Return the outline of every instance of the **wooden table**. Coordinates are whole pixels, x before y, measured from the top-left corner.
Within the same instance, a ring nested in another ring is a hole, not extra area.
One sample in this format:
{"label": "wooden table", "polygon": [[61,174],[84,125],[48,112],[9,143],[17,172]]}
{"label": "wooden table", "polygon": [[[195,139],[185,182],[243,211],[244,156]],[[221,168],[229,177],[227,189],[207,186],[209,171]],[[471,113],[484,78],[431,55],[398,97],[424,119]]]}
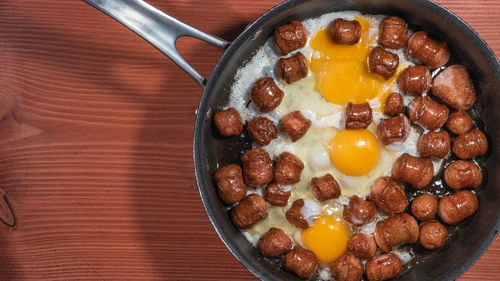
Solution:
{"label": "wooden table", "polygon": [[[202,206],[194,180],[191,151],[194,115],[202,90],[195,82],[163,55],[127,29],[81,1],[38,0],[0,1],[0,185],[9,200],[17,220],[15,227],[0,225],[0,280],[222,280],[240,280],[255,279],[224,247],[210,224]],[[153,5],[191,24],[228,40],[234,39],[248,23],[279,2],[266,0],[242,1],[221,0],[201,1],[171,0],[154,0]],[[500,2],[495,0],[440,0],[442,4],[458,14],[476,29],[496,53],[500,55]],[[181,39],[178,45],[189,62],[207,77],[222,52],[216,48],[192,39]],[[500,278],[500,244],[499,239],[461,280],[491,280]],[[0,215],[7,224],[12,223],[8,206],[3,202],[0,206]]]}

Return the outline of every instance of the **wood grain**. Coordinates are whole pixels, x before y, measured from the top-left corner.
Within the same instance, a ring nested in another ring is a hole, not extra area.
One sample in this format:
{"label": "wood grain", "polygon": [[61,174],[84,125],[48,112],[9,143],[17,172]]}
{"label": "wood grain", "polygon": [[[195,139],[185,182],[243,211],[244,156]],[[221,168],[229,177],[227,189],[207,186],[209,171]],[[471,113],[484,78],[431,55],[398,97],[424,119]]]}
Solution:
{"label": "wood grain", "polygon": [[[0,2],[0,156],[0,186],[8,198],[17,220],[15,227],[0,224],[0,275],[2,280],[219,280],[223,279],[238,280],[255,279],[224,247],[209,222],[203,208],[194,182],[191,151],[194,115],[202,90],[195,82],[159,52],[127,29],[81,1],[39,1],[19,0]],[[244,1],[212,0],[208,6],[206,1],[154,0],[153,5],[191,24],[228,40],[234,39],[245,26],[278,2],[266,0]],[[495,0],[443,0],[439,2],[466,20],[488,43],[496,53],[500,55],[500,2]],[[197,40],[181,39],[179,45],[183,55],[207,77],[222,51]],[[492,280],[500,277],[500,243],[498,239],[491,248],[460,280]],[[0,215],[12,224],[14,218],[9,216],[9,207],[0,199]]]}

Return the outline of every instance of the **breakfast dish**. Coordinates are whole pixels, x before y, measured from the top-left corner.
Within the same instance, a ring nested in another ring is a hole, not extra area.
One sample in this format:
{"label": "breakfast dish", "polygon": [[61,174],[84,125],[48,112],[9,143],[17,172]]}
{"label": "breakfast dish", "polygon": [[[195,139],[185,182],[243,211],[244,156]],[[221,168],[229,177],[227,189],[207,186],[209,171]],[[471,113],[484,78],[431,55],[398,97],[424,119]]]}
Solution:
{"label": "breakfast dish", "polygon": [[416,246],[433,251],[447,243],[452,227],[474,214],[478,207],[476,190],[485,181],[479,159],[489,151],[487,137],[469,113],[476,100],[476,91],[466,68],[458,64],[448,65],[451,57],[447,43],[435,40],[424,31],[412,32],[403,18],[391,16],[365,15],[355,12],[327,13],[319,18],[291,22],[276,28],[273,35],[236,74],[228,104],[214,115],[214,124],[220,134],[228,138],[245,134],[254,142],[252,148],[241,153],[239,162],[221,166],[214,174],[217,191],[222,201],[228,205],[229,214],[233,222],[264,257],[278,259],[283,269],[303,278],[315,278],[319,280],[361,280],[364,274],[369,281],[395,278],[411,264]]}

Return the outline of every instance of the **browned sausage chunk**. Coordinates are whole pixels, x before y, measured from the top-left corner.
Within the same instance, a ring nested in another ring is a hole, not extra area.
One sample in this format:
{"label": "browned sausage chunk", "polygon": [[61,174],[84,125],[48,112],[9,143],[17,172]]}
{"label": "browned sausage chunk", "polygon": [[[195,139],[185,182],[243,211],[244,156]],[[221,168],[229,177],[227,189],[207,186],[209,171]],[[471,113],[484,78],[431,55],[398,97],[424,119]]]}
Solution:
{"label": "browned sausage chunk", "polygon": [[289,222],[297,227],[304,229],[308,228],[309,226],[307,220],[306,220],[301,212],[301,210],[304,205],[304,200],[302,199],[298,199],[292,203],[292,205],[288,211],[284,214]]}
{"label": "browned sausage chunk", "polygon": [[264,197],[266,201],[273,205],[278,206],[286,206],[288,202],[288,200],[291,194],[291,190],[290,187],[280,185],[273,183],[272,183],[267,186],[265,195]]}
{"label": "browned sausage chunk", "polygon": [[256,194],[250,194],[231,210],[231,217],[233,221],[236,226],[242,229],[246,229],[254,225],[254,224],[267,217],[267,207],[264,199],[260,196]]}
{"label": "browned sausage chunk", "polygon": [[286,233],[282,229],[272,227],[260,238],[258,242],[257,247],[262,255],[266,257],[274,257],[282,255],[286,253],[292,249],[292,242]]}
{"label": "browned sausage chunk", "polygon": [[402,263],[400,259],[395,255],[391,253],[380,255],[374,257],[367,262],[365,267],[366,269],[366,274],[369,281],[381,281],[391,279],[397,277],[401,273],[402,267]]}
{"label": "browned sausage chunk", "polygon": [[407,24],[402,18],[394,16],[385,18],[381,23],[380,26],[379,44],[387,48],[394,49],[398,49],[403,48],[406,44],[408,39],[408,35]]}
{"label": "browned sausage chunk", "polygon": [[280,156],[278,161],[276,165],[275,174],[275,179],[276,183],[281,184],[293,184],[299,182],[302,171],[304,169],[304,165],[302,161],[295,155],[288,152],[283,152]]}
{"label": "browned sausage chunk", "polygon": [[427,194],[421,194],[414,199],[411,205],[411,210],[413,215],[418,219],[422,221],[428,220],[434,217],[437,211],[438,207],[438,200],[435,195]]}
{"label": "browned sausage chunk", "polygon": [[277,128],[275,124],[269,119],[265,117],[256,117],[251,120],[248,124],[247,129],[250,137],[257,143],[264,146],[270,144],[271,140],[277,138]]}
{"label": "browned sausage chunk", "polygon": [[404,104],[402,96],[399,93],[393,92],[387,98],[385,102],[384,110],[384,114],[390,116],[394,116],[398,115],[403,112]]}
{"label": "browned sausage chunk", "polygon": [[316,255],[312,252],[299,246],[295,246],[291,251],[287,253],[283,261],[283,265],[285,269],[294,273],[299,277],[304,279],[309,277],[313,275],[316,271],[318,267],[318,261]]}
{"label": "browned sausage chunk", "polygon": [[289,84],[297,81],[307,76],[308,70],[308,59],[300,52],[289,58],[283,58],[279,59],[278,64],[278,73],[280,78],[284,80]]}
{"label": "browned sausage chunk", "polygon": [[356,257],[347,253],[342,255],[331,264],[330,265],[330,270],[332,275],[336,281],[357,281],[361,280],[364,271],[364,267],[360,260]]}
{"label": "browned sausage chunk", "polygon": [[377,134],[378,138],[384,145],[388,145],[397,142],[401,142],[405,141],[410,132],[410,122],[406,116],[402,114],[393,117],[381,120],[378,126],[377,130]]}
{"label": "browned sausage chunk", "polygon": [[350,198],[348,206],[344,207],[343,214],[344,219],[349,222],[355,225],[360,226],[365,224],[371,221],[375,218],[376,212],[376,208],[375,204],[369,201],[364,200],[355,195]]}
{"label": "browned sausage chunk", "polygon": [[242,170],[240,166],[235,164],[231,164],[218,169],[214,175],[215,181],[216,181],[218,194],[222,201],[228,204],[232,204],[241,201],[245,196],[247,192],[247,187],[243,181]]}
{"label": "browned sausage chunk", "polygon": [[273,164],[268,154],[265,150],[256,148],[255,149],[247,150],[241,157],[241,159],[243,166],[244,177],[246,184],[254,186],[263,186],[271,182],[273,178]]}
{"label": "browned sausage chunk", "polygon": [[463,111],[457,111],[450,114],[448,119],[446,123],[446,127],[453,133],[458,135],[466,133],[470,131],[473,125],[473,121],[472,119],[467,112]]}
{"label": "browned sausage chunk", "polygon": [[404,211],[407,207],[408,203],[404,190],[398,182],[393,179],[389,177],[381,177],[374,181],[371,187],[370,200],[375,203],[378,208],[384,212],[390,215],[396,213],[400,213]]}
{"label": "browned sausage chunk", "polygon": [[242,132],[243,128],[243,123],[241,118],[237,110],[233,108],[230,108],[225,110],[214,113],[214,122],[220,134],[227,136],[231,136],[238,135]]}
{"label": "browned sausage chunk", "polygon": [[345,115],[345,125],[346,129],[365,129],[371,124],[372,120],[372,109],[368,103],[358,104],[354,104],[350,103],[346,106]]}
{"label": "browned sausage chunk", "polygon": [[251,98],[253,102],[260,111],[266,113],[271,111],[278,107],[282,101],[284,94],[282,90],[277,86],[273,78],[267,77],[263,77],[256,81],[253,86],[251,90]]}
{"label": "browned sausage chunk", "polygon": [[399,59],[398,55],[397,55],[385,50],[381,47],[377,46],[371,50],[368,60],[368,64],[370,72],[378,74],[383,77],[387,80],[392,77],[398,68],[399,64]]}
{"label": "browned sausage chunk", "polygon": [[351,21],[345,20],[340,18],[331,22],[328,27],[328,31],[333,41],[337,43],[342,44],[352,45],[357,43],[361,37],[361,26],[359,22],[355,20]]}
{"label": "browned sausage chunk", "polygon": [[436,249],[442,246],[446,241],[448,234],[448,232],[445,226],[436,220],[431,220],[423,222],[419,225],[420,230],[419,233],[419,241],[421,245],[427,249]]}
{"label": "browned sausage chunk", "polygon": [[385,220],[378,222],[376,226],[375,235],[375,240],[378,246],[382,251],[389,252],[391,251],[393,247],[403,244],[410,243],[415,243],[418,239],[419,234],[419,230],[417,222],[415,218],[410,215],[406,213],[401,213],[403,214],[396,215]]}
{"label": "browned sausage chunk", "polygon": [[411,121],[419,125],[425,129],[430,130],[435,130],[441,128],[446,122],[448,118],[449,112],[448,107],[435,101],[427,96],[418,96],[410,103],[409,107],[409,117]]}
{"label": "browned sausage chunk", "polygon": [[460,135],[456,137],[453,143],[453,152],[461,159],[470,159],[474,157],[479,156],[486,154],[488,147],[488,142],[486,137],[484,133],[479,130],[475,129],[467,133]]}
{"label": "browned sausage chunk", "polygon": [[326,174],[321,177],[312,177],[310,184],[313,194],[320,202],[330,199],[339,197],[341,193],[340,187],[338,183],[335,179],[331,174]]}
{"label": "browned sausage chunk", "polygon": [[418,151],[422,157],[431,157],[444,158],[449,153],[450,149],[450,139],[449,135],[446,131],[442,131],[438,132],[431,131],[421,135],[418,140],[417,145]]}
{"label": "browned sausage chunk", "polygon": [[307,32],[301,22],[297,21],[293,21],[289,24],[285,25],[279,27],[275,29],[273,38],[276,48],[281,55],[286,55],[291,52],[302,47],[306,45],[307,39]]}
{"label": "browned sausage chunk", "polygon": [[294,142],[304,136],[311,125],[311,121],[306,118],[302,115],[300,111],[294,111],[287,114],[282,118],[280,127],[280,131],[288,135],[291,139]]}
{"label": "browned sausage chunk", "polygon": [[431,86],[432,81],[431,74],[426,66],[420,65],[415,66],[409,66],[399,75],[397,80],[398,86],[405,94],[416,94],[420,95],[429,91]]}
{"label": "browned sausage chunk", "polygon": [[450,164],[446,169],[444,173],[444,180],[448,186],[455,190],[459,190],[463,188],[470,187],[476,188],[481,184],[482,180],[482,173],[480,169],[474,162],[470,161],[459,160]]}
{"label": "browned sausage chunk", "polygon": [[438,97],[453,108],[459,110],[468,110],[473,106],[476,100],[476,92],[465,67],[461,65],[454,65],[447,68],[436,76],[433,82],[433,94]]}
{"label": "browned sausage chunk", "polygon": [[456,224],[460,222],[466,218],[470,216],[477,210],[478,206],[478,200],[474,194],[467,190],[463,190],[454,194],[447,196],[442,197],[439,202],[438,211],[439,216],[445,223],[452,224]]}
{"label": "browned sausage chunk", "polygon": [[350,252],[355,256],[361,259],[368,259],[372,257],[376,254],[377,246],[375,240],[373,236],[362,233],[356,233],[349,238],[347,247],[347,251]]}
{"label": "browned sausage chunk", "polygon": [[433,164],[430,158],[425,158],[415,157],[405,153],[399,157],[393,165],[392,170],[392,177],[398,180],[401,180],[412,185],[415,188],[419,189],[425,187],[431,180],[433,176],[434,169]]}
{"label": "browned sausage chunk", "polygon": [[426,65],[432,70],[439,68],[445,65],[448,61],[450,57],[450,52],[448,47],[445,42],[440,42],[436,41],[428,36],[426,32],[420,31],[415,33],[409,38],[408,45],[408,51],[409,55],[417,59],[421,62]]}

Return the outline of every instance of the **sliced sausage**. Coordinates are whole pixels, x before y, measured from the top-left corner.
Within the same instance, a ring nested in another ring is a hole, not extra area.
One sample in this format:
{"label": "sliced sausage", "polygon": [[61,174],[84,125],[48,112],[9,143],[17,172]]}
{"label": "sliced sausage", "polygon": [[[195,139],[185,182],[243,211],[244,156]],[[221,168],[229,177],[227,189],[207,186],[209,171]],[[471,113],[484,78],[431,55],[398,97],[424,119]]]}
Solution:
{"label": "sliced sausage", "polygon": [[398,115],[403,112],[404,106],[404,102],[402,97],[399,93],[393,92],[387,98],[385,102],[384,110],[384,114],[390,116],[394,116]]}
{"label": "sliced sausage", "polygon": [[421,135],[418,140],[417,145],[418,150],[419,154],[423,157],[431,157],[444,158],[449,153],[450,149],[450,139],[449,135],[446,131],[442,131],[438,132],[431,131]]}
{"label": "sliced sausage", "polygon": [[285,215],[288,221],[289,222],[297,227],[304,229],[308,228],[309,226],[307,221],[303,215],[301,211],[301,210],[304,205],[304,201],[303,199],[299,199],[295,201],[294,201],[291,206],[289,210],[285,213]]}
{"label": "sliced sausage", "polygon": [[379,209],[386,213],[390,215],[403,212],[406,208],[408,204],[407,198],[404,190],[398,182],[393,179],[389,177],[382,177],[375,180],[371,187],[370,199]]}
{"label": "sliced sausage", "polygon": [[427,194],[421,194],[416,197],[413,201],[411,205],[411,210],[413,215],[418,219],[422,221],[428,220],[434,217],[437,211],[438,207],[438,200],[435,195]]}
{"label": "sliced sausage", "polygon": [[409,38],[408,43],[408,51],[409,55],[417,59],[421,62],[426,65],[432,70],[439,68],[445,65],[449,60],[450,56],[450,52],[448,47],[445,42],[439,42],[429,37],[427,33],[423,31],[420,31],[415,33]]}
{"label": "sliced sausage", "polygon": [[247,192],[247,187],[244,182],[242,174],[242,170],[240,166],[236,164],[231,164],[221,168],[215,172],[214,177],[216,182],[217,190],[218,194],[222,201],[228,204],[232,204],[241,201],[245,196]]}
{"label": "sliced sausage", "polygon": [[415,218],[410,215],[406,213],[403,213],[389,218],[384,220],[377,223],[375,231],[375,240],[378,246],[382,251],[389,252],[391,251],[393,247],[403,244],[410,243],[415,243],[418,239],[419,234],[419,230],[417,222]]}
{"label": "sliced sausage", "polygon": [[278,64],[278,74],[280,78],[284,80],[289,84],[290,84],[299,80],[306,77],[308,72],[308,59],[300,52],[288,58],[283,58],[279,59]]}
{"label": "sliced sausage", "polygon": [[464,111],[457,111],[450,114],[446,123],[446,127],[453,133],[458,135],[463,134],[469,132],[472,128],[473,124],[473,120],[472,119],[468,113]]}
{"label": "sliced sausage", "polygon": [[328,32],[333,41],[337,43],[342,44],[352,45],[357,43],[361,37],[362,32],[360,23],[355,20],[350,21],[339,18],[331,22],[328,27]]}
{"label": "sliced sausage", "polygon": [[366,264],[366,274],[369,281],[381,281],[391,279],[397,277],[401,273],[402,269],[402,263],[400,259],[395,255],[391,253],[376,256],[369,260]]}
{"label": "sliced sausage", "polygon": [[277,128],[275,124],[269,119],[265,117],[260,116],[252,119],[247,126],[247,130],[251,139],[257,143],[264,146],[269,144],[273,139],[277,138]]}
{"label": "sliced sausage", "polygon": [[379,124],[377,130],[377,134],[378,138],[384,145],[388,145],[397,142],[401,142],[405,141],[408,136],[410,132],[410,122],[406,116],[402,114],[386,119],[382,119]]}
{"label": "sliced sausage", "polygon": [[337,258],[333,263],[330,264],[330,271],[333,278],[337,281],[360,281],[363,275],[364,267],[360,260],[356,257],[350,254],[346,253]]}
{"label": "sliced sausage", "polygon": [[285,232],[281,229],[272,227],[260,238],[258,242],[257,247],[262,255],[266,257],[276,257],[284,254],[291,250],[293,246],[291,240]]}
{"label": "sliced sausage", "polygon": [[307,39],[307,32],[305,28],[301,22],[295,20],[288,24],[280,26],[275,29],[273,37],[276,48],[281,55],[286,55],[291,52],[302,47],[306,45]]}
{"label": "sliced sausage", "polygon": [[299,277],[304,279],[309,277],[313,275],[316,271],[318,267],[318,261],[316,255],[312,252],[299,246],[295,246],[291,251],[287,253],[283,261],[283,265],[285,269],[294,273]]}
{"label": "sliced sausage", "polygon": [[420,189],[426,186],[431,180],[433,176],[434,169],[433,164],[430,158],[425,158],[415,157],[405,153],[397,159],[393,165],[392,170],[392,177],[398,180],[411,184],[415,188]]}
{"label": "sliced sausage", "polygon": [[375,218],[376,212],[376,208],[375,204],[369,201],[364,200],[355,195],[349,199],[349,205],[344,207],[343,214],[344,219],[349,222],[355,225],[360,226],[365,224],[371,221]]}
{"label": "sliced sausage", "polygon": [[410,103],[409,107],[409,117],[411,121],[419,125],[425,129],[430,130],[435,130],[441,128],[446,122],[448,118],[449,112],[449,108],[446,106],[435,101],[427,96],[418,96]]}
{"label": "sliced sausage", "polygon": [[241,229],[246,229],[252,226],[261,220],[266,218],[268,214],[267,211],[267,207],[264,199],[260,196],[256,194],[250,194],[231,210],[231,218],[235,225]]}
{"label": "sliced sausage", "polygon": [[264,197],[266,201],[275,206],[286,206],[288,202],[288,200],[291,194],[291,190],[290,187],[285,186],[273,183],[270,183],[266,188],[266,192]]}
{"label": "sliced sausage", "polygon": [[350,103],[346,106],[345,113],[345,125],[346,129],[365,129],[371,124],[372,120],[372,109],[368,103],[358,104],[354,104]]}
{"label": "sliced sausage", "polygon": [[379,44],[387,48],[394,49],[398,49],[403,48],[406,44],[408,40],[408,33],[407,24],[404,19],[395,16],[391,16],[386,18],[382,21],[380,25]]}
{"label": "sliced sausage", "polygon": [[299,182],[302,171],[304,169],[304,165],[302,161],[295,155],[288,152],[283,152],[280,156],[278,161],[276,165],[275,174],[275,179],[276,183],[281,184],[293,184]]}
{"label": "sliced sausage", "polygon": [[450,164],[446,169],[444,173],[444,180],[448,186],[455,190],[459,190],[463,188],[470,187],[474,188],[479,186],[482,181],[482,173],[480,169],[474,162],[470,161],[459,160]]}
{"label": "sliced sausage", "polygon": [[448,236],[448,232],[445,226],[436,220],[431,220],[423,222],[419,225],[419,241],[422,246],[427,249],[432,249],[430,250],[436,249],[442,246],[446,241]]}
{"label": "sliced sausage", "polygon": [[478,206],[478,201],[475,195],[471,192],[467,190],[461,190],[451,195],[442,197],[439,202],[438,208],[438,212],[439,216],[445,223],[450,224],[456,224],[460,222],[466,218],[470,216],[477,210]]}
{"label": "sliced sausage", "polygon": [[269,183],[273,180],[273,163],[268,154],[265,150],[257,148],[248,150],[241,156],[241,159],[243,166],[244,177],[246,184],[253,186],[263,186]]}
{"label": "sliced sausage", "polygon": [[461,159],[470,159],[477,156],[481,156],[487,153],[488,147],[488,141],[485,134],[481,130],[474,129],[474,130],[456,137],[453,143],[453,152]]}
{"label": "sliced sausage", "polygon": [[469,75],[465,67],[461,65],[453,65],[448,67],[436,76],[433,82],[433,94],[442,100],[451,107],[458,110],[468,110],[473,106],[476,100],[476,93]]}
{"label": "sliced sausage", "polygon": [[253,102],[259,110],[261,112],[266,113],[271,111],[278,107],[281,103],[284,95],[283,91],[277,86],[273,78],[269,77],[262,77],[256,81],[253,85],[251,89],[251,98]]}
{"label": "sliced sausage", "polygon": [[240,115],[237,110],[233,108],[228,109],[224,110],[214,113],[214,122],[220,134],[227,136],[231,136],[238,135],[242,132],[243,128],[243,123]]}
{"label": "sliced sausage", "polygon": [[385,50],[384,48],[377,46],[372,49],[369,55],[368,60],[368,64],[370,72],[378,74],[387,80],[393,76],[397,70],[399,65],[399,59],[398,55],[394,54],[391,52]]}
{"label": "sliced sausage", "polygon": [[311,180],[310,185],[313,193],[316,198],[321,202],[334,198],[338,198],[341,193],[340,187],[338,183],[334,177],[330,174],[326,174],[321,177],[313,177]]}
{"label": "sliced sausage", "polygon": [[302,115],[300,111],[294,111],[287,114],[282,118],[280,127],[280,131],[288,135],[293,142],[297,141],[299,139],[304,136],[311,125],[311,121],[306,118]]}
{"label": "sliced sausage", "polygon": [[376,255],[377,246],[375,240],[373,236],[362,233],[356,233],[349,238],[347,247],[347,251],[352,253],[352,254],[360,259],[367,259],[371,258]]}
{"label": "sliced sausage", "polygon": [[407,94],[416,94],[420,95],[428,92],[430,89],[432,81],[431,74],[429,70],[426,66],[420,65],[414,66],[409,66],[404,70],[400,74],[397,79],[397,83],[400,90]]}

